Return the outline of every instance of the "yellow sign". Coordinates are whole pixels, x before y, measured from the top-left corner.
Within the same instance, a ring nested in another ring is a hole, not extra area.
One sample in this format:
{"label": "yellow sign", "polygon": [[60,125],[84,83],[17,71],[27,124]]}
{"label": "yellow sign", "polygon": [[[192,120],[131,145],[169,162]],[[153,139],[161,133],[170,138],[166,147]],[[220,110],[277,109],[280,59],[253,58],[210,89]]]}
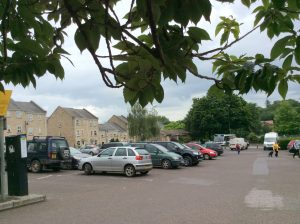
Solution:
{"label": "yellow sign", "polygon": [[5,116],[7,112],[8,107],[10,100],[10,99],[12,92],[11,90],[7,90],[3,92],[0,91],[0,116]]}

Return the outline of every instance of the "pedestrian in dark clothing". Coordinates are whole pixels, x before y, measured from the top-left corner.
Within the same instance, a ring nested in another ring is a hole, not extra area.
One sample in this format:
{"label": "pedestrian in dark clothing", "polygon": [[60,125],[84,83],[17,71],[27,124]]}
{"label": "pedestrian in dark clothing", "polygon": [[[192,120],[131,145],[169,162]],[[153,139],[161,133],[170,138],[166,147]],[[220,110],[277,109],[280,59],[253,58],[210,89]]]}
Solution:
{"label": "pedestrian in dark clothing", "polygon": [[236,149],[238,153],[239,155],[241,150],[241,149],[239,144],[236,144]]}
{"label": "pedestrian in dark clothing", "polygon": [[293,157],[294,159],[297,154],[299,159],[300,157],[299,151],[300,147],[300,144],[296,144],[296,141],[293,146],[294,150],[294,151]]}

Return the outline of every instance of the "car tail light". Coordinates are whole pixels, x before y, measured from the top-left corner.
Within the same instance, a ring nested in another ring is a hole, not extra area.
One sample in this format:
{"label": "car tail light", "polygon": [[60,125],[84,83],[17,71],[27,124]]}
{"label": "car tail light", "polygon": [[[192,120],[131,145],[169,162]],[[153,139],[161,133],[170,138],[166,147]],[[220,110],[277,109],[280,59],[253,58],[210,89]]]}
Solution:
{"label": "car tail light", "polygon": [[138,160],[143,160],[143,156],[137,155],[136,155],[135,159]]}

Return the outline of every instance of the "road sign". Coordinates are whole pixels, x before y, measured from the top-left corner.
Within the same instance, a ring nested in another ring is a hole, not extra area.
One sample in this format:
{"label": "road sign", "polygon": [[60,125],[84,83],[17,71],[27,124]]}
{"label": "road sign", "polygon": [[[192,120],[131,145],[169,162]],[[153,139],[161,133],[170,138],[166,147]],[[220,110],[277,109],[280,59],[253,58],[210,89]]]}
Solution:
{"label": "road sign", "polygon": [[5,116],[7,111],[10,100],[10,99],[12,92],[11,90],[7,90],[3,92],[0,91],[0,116]]}

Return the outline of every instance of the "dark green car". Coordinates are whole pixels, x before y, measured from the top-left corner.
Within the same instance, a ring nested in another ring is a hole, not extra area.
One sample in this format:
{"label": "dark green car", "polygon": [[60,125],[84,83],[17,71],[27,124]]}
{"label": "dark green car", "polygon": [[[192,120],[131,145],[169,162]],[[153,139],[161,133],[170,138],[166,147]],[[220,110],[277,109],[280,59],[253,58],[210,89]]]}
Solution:
{"label": "dark green car", "polygon": [[157,144],[145,143],[131,143],[130,146],[136,147],[143,148],[149,152],[151,156],[152,162],[154,167],[161,167],[165,169],[174,168],[176,168],[183,164],[183,158],[182,156],[175,153],[169,151],[169,150],[162,146]]}

